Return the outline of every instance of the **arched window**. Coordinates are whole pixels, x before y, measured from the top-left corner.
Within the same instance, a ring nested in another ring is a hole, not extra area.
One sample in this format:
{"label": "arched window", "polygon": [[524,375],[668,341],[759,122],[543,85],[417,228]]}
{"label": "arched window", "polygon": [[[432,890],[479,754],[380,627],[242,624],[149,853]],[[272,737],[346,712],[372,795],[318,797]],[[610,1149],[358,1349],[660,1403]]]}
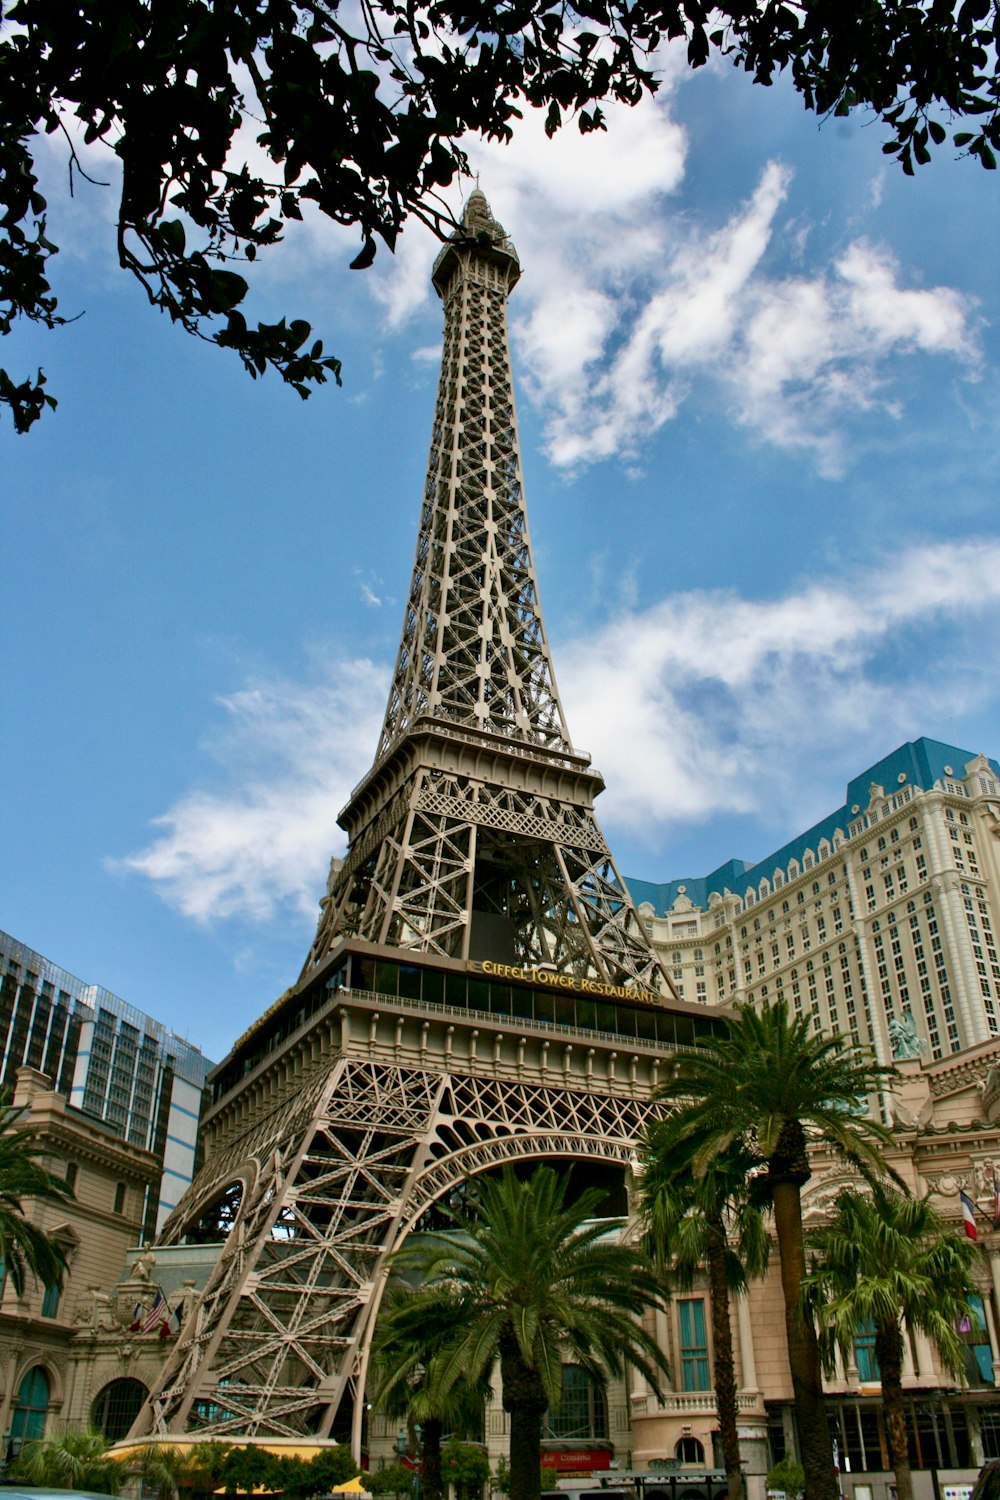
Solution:
{"label": "arched window", "polygon": [[700,1440],[692,1436],[684,1436],[677,1443],[675,1447],[675,1456],[682,1464],[704,1464],[704,1448]]}
{"label": "arched window", "polygon": [[198,1220],[186,1227],[183,1240],[188,1244],[201,1244],[216,1243],[224,1239],[230,1232],[238,1215],[244,1190],[242,1182],[236,1181],[231,1184],[203,1210]]}
{"label": "arched window", "polygon": [[25,1441],[43,1437],[50,1396],[49,1378],[44,1368],[39,1365],[31,1368],[24,1376],[21,1382],[12,1414],[10,1431],[12,1444],[17,1452]]}
{"label": "arched window", "polygon": [[587,1439],[608,1438],[608,1417],[606,1396],[603,1386],[581,1367],[571,1364],[562,1366],[562,1391],[558,1412],[548,1412],[545,1420],[545,1436],[553,1438]]}
{"label": "arched window", "polygon": [[127,1435],[148,1394],[147,1387],[138,1380],[130,1378],[120,1378],[110,1382],[99,1392],[92,1405],[91,1418],[94,1428],[102,1433],[109,1443],[117,1442]]}

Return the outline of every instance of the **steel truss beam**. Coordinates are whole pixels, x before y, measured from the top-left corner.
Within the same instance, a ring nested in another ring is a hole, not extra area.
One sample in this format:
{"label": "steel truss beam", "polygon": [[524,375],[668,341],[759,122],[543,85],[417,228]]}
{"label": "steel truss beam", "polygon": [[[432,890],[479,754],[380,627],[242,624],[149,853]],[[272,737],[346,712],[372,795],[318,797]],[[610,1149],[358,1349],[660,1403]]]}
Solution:
{"label": "steel truss beam", "polygon": [[545,634],[527,521],[507,329],[507,299],[521,272],[515,250],[478,190],[466,206],[462,230],[441,252],[433,276],[445,309],[445,342],[414,565],[397,660],[374,766],[339,817],[349,836],[347,858],[333,877],[303,978],[313,971],[345,936],[458,959],[475,957],[477,910],[505,923],[508,958],[554,965],[561,972],[673,994],[594,818],[593,801],[604,781],[571,745]]}
{"label": "steel truss beam", "polygon": [[424,1018],[419,1011],[396,1012],[387,997],[346,996],[333,1029],[326,1021],[318,1049],[298,1039],[295,1089],[278,1089],[279,1104],[234,1133],[240,1091],[221,1105],[208,1127],[220,1144],[163,1231],[160,1243],[180,1243],[236,1182],[243,1190],[241,1205],[191,1328],[183,1330],[140,1426],[164,1434],[328,1436],[342,1402],[351,1401],[358,1435],[367,1352],[389,1257],[425,1208],[478,1172],[512,1161],[550,1157],[590,1158],[628,1166],[649,1111],[648,1096],[668,1055],[663,1048],[621,1040],[620,1049],[594,1033],[551,1034],[517,1022],[516,1035],[456,1012]]}

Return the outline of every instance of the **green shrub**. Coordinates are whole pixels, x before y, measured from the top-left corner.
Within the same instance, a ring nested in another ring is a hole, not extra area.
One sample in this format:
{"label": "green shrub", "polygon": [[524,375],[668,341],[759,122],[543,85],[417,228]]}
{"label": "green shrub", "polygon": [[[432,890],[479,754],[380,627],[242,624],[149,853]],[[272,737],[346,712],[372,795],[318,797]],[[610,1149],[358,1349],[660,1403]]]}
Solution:
{"label": "green shrub", "polygon": [[805,1472],[803,1466],[787,1455],[769,1471],[766,1477],[767,1490],[782,1490],[792,1500],[802,1492],[805,1484]]}
{"label": "green shrub", "polygon": [[401,1464],[394,1464],[377,1471],[368,1472],[364,1477],[365,1489],[374,1496],[391,1495],[400,1496],[411,1495],[413,1486],[413,1472]]}

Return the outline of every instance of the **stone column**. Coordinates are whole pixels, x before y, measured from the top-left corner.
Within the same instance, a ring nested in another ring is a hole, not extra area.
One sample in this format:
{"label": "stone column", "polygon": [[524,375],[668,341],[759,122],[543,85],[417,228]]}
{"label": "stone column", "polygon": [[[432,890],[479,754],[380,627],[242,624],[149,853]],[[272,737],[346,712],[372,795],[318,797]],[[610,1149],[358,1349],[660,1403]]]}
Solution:
{"label": "stone column", "polygon": [[747,1296],[736,1297],[737,1320],[739,1333],[742,1386],[748,1393],[759,1394],[756,1367],[752,1325]]}
{"label": "stone column", "polygon": [[[991,1247],[987,1254],[992,1286],[992,1298],[984,1298],[987,1309],[987,1320],[990,1321],[990,1310],[995,1314],[992,1320],[991,1341],[993,1352],[992,1364],[995,1383],[1000,1387],[1000,1347],[997,1336],[997,1324],[1000,1317],[1000,1248]],[[992,1301],[992,1310],[988,1305]]]}

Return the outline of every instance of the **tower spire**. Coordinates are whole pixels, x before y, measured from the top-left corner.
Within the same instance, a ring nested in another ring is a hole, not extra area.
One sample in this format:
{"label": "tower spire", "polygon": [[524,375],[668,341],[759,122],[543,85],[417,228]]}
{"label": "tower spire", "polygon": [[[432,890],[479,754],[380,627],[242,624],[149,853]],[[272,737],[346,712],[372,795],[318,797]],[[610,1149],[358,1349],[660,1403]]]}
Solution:
{"label": "tower spire", "polygon": [[378,759],[421,715],[568,752],[570,745],[544,630],[528,531],[504,305],[521,272],[515,250],[478,187],[467,199],[460,229],[436,259],[432,280],[445,305],[446,334],[415,561],[395,671],[377,754]]}
{"label": "tower spire", "polygon": [[516,250],[477,184],[465,203],[460,224],[435,261],[431,278],[445,308],[445,340],[412,578],[405,609],[400,645],[374,764],[337,819],[350,837],[345,861],[334,869],[305,974],[347,936],[459,959],[492,959],[550,965],[560,972],[670,992],[594,816],[593,799],[604,787],[587,756],[573,749],[558,693],[541,610],[526,513],[506,314],[508,298],[521,274]]}

